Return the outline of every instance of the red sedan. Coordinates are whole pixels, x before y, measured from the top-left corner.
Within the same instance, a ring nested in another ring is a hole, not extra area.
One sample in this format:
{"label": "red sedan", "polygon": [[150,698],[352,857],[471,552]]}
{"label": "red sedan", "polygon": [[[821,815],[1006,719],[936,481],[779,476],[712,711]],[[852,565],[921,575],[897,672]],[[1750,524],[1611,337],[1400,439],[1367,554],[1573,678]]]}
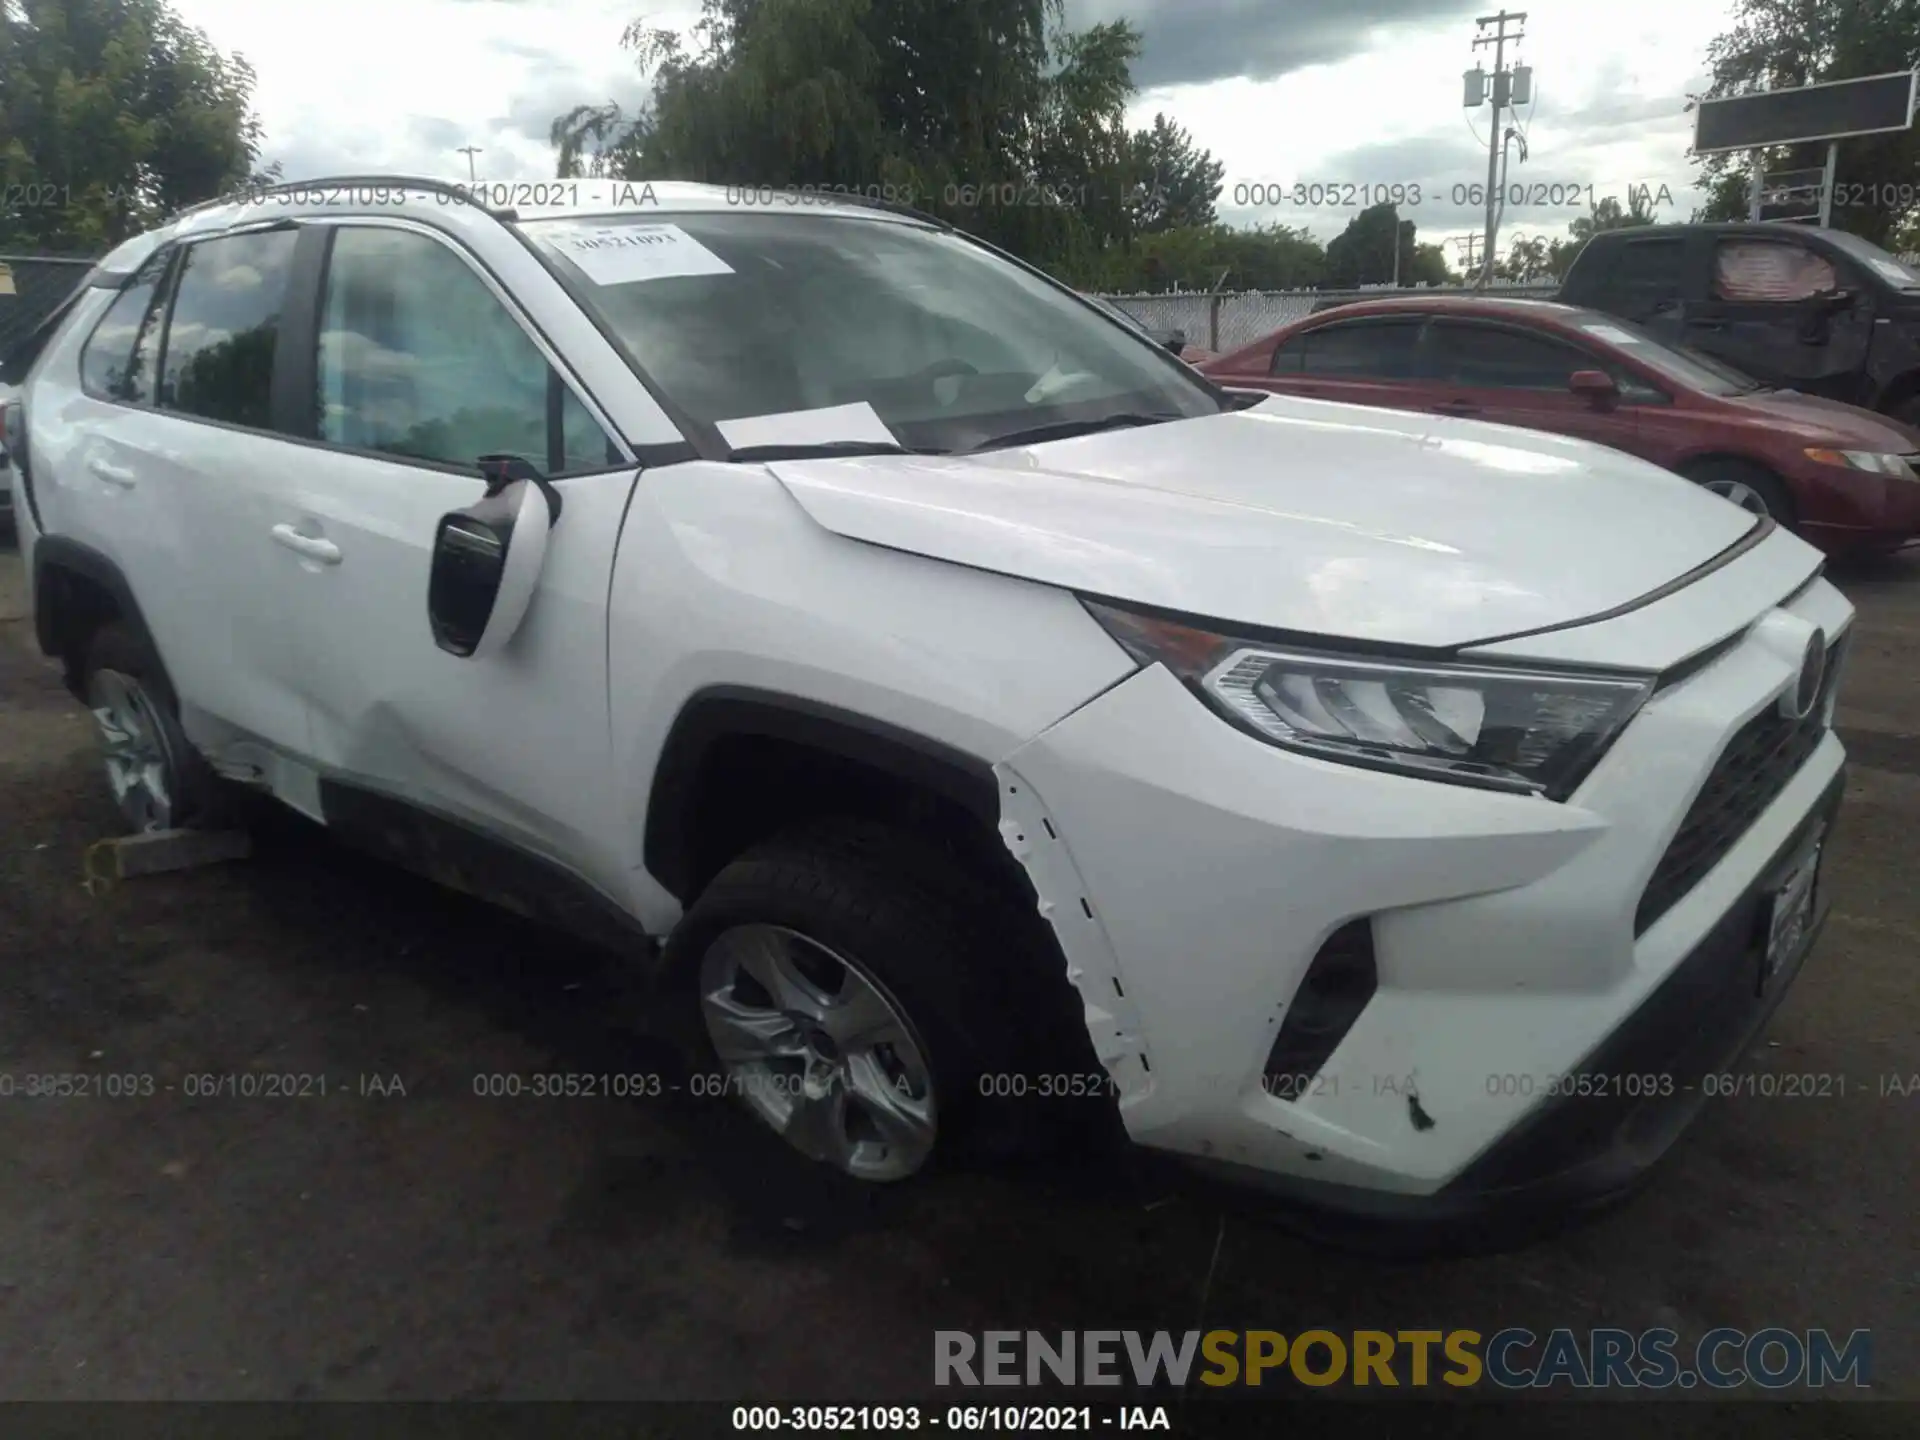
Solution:
{"label": "red sedan", "polygon": [[1315,314],[1198,367],[1221,384],[1292,395],[1493,421],[1596,441],[1659,463],[1755,512],[1772,515],[1830,553],[1894,549],[1920,533],[1920,433],[1888,418],[1847,404],[1767,387],[1709,357],[1668,347],[1630,323],[1593,311],[1550,302],[1463,296],[1362,301]]}

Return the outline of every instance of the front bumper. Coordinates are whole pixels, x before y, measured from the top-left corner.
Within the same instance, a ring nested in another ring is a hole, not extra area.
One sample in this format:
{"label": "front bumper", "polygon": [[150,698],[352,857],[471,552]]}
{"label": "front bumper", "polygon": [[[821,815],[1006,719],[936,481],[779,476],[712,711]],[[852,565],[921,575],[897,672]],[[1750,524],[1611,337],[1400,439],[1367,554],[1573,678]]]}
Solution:
{"label": "front bumper", "polygon": [[1416,1196],[1334,1185],[1202,1159],[1193,1163],[1217,1178],[1265,1191],[1337,1221],[1356,1220],[1441,1234],[1492,1233],[1512,1237],[1542,1219],[1557,1223],[1605,1207],[1635,1190],[1713,1096],[1716,1077],[1734,1072],[1790,988],[1823,927],[1830,903],[1817,894],[1815,917],[1802,944],[1760,983],[1771,899],[1776,880],[1816,826],[1830,838],[1844,787],[1837,776],[1815,810],[1780,850],[1765,873],[1639,1007],[1534,1111],[1446,1185],[1432,1194]]}
{"label": "front bumper", "polygon": [[1842,555],[1861,551],[1894,549],[1920,536],[1920,482],[1808,464],[1794,479],[1801,500],[1800,533],[1829,554]]}
{"label": "front bumper", "polygon": [[[1133,1140],[1346,1216],[1444,1217],[1542,1203],[1572,1207],[1621,1192],[1670,1145],[1705,1099],[1697,1077],[1731,1062],[1790,982],[1804,949],[1762,994],[1737,994],[1755,915],[1781,857],[1837,801],[1844,752],[1827,730],[1773,799],[1697,882],[1636,935],[1638,903],[1720,754],[1796,678],[1789,664],[1751,636],[1654,697],[1566,805],[1365,771],[1287,753],[1234,730],[1157,666],[1141,672],[1042,734],[1000,766],[1006,841],[1028,867],[1084,1003],[1087,1026]],[[1371,922],[1379,981],[1373,997],[1307,1088],[1275,1094],[1264,1067],[1302,976],[1327,937],[1361,917]],[[1832,586],[1817,581],[1782,607],[1838,635],[1852,612]],[[1596,1088],[1567,1078],[1603,1074],[1672,1078]]]}

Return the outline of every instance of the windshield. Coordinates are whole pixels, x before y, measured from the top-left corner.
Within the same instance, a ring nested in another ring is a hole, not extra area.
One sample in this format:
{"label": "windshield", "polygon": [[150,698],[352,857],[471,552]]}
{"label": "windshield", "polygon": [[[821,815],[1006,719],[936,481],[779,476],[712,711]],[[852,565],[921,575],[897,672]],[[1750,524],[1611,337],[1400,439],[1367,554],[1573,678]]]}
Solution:
{"label": "windshield", "polygon": [[1636,325],[1611,316],[1590,313],[1575,323],[1582,332],[1616,347],[1635,360],[1683,388],[1720,397],[1753,393],[1766,388],[1758,381],[1722,361],[1691,348],[1677,348],[1664,343]]}
{"label": "windshield", "polygon": [[1875,244],[1848,232],[1830,230],[1825,233],[1832,242],[1851,257],[1866,265],[1875,272],[1882,281],[1899,290],[1920,290],[1920,273]]}
{"label": "windshield", "polygon": [[522,229],[580,281],[579,290],[670,404],[739,449],[797,439],[821,446],[896,442],[913,450],[948,452],[1021,442],[1024,432],[1089,429],[1218,413],[1222,403],[1205,383],[1149,341],[1095,313],[1078,299],[956,234],[917,224],[854,217],[686,212],[640,218],[529,221]]}

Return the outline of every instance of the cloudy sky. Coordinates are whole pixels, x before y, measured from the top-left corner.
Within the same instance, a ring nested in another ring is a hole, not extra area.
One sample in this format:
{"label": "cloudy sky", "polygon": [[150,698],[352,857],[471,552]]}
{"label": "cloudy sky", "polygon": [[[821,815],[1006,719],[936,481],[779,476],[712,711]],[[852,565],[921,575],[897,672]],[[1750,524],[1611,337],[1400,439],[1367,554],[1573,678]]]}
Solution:
{"label": "cloudy sky", "polygon": [[[1330,182],[1421,187],[1421,204],[1402,208],[1429,240],[1477,229],[1478,213],[1454,187],[1485,182],[1489,111],[1463,109],[1461,73],[1491,53],[1471,49],[1486,0],[1069,0],[1069,18],[1081,23],[1127,16],[1144,35],[1135,123],[1165,110],[1226,164],[1223,219],[1307,225],[1324,241],[1345,225],[1352,209],[1273,204],[1274,187]],[[476,144],[481,178],[534,179],[552,175],[551,120],[574,103],[643,101],[646,83],[617,43],[624,23],[643,14],[653,23],[681,29],[697,18],[698,0],[328,0],[324,25],[259,0],[175,0],[177,10],[226,50],[243,53],[258,71],[257,107],[267,129],[266,158],[281,160],[289,179],[347,170],[403,170],[465,178],[468,162],[457,147]],[[1502,250],[1514,234],[1559,236],[1586,201],[1645,185],[1669,217],[1685,219],[1701,197],[1692,188],[1686,96],[1706,86],[1706,45],[1727,23],[1727,0],[1533,0],[1516,54],[1534,69],[1534,103],[1520,114],[1529,159],[1513,158],[1508,181],[1547,203],[1509,207],[1502,222]]]}

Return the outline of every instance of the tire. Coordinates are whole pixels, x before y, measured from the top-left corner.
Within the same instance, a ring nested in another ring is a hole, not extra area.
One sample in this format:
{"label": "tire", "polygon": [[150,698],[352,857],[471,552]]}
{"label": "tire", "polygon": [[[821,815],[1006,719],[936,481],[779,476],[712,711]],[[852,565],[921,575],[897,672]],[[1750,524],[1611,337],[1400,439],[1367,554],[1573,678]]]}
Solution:
{"label": "tire", "polygon": [[1735,459],[1718,459],[1699,462],[1681,469],[1684,477],[1757,514],[1766,514],[1788,529],[1795,528],[1796,511],[1791,493],[1777,475],[1756,463]]}
{"label": "tire", "polygon": [[[1059,1110],[1014,1099],[1001,1075],[1024,1075],[1036,1055],[1055,1073],[1085,1070],[1092,1057],[1082,1060],[1059,1024],[1064,973],[1022,968],[1057,964],[1025,938],[1017,906],[925,840],[867,821],[817,823],[755,847],[727,866],[703,892],[670,937],[663,963],[697,1017],[690,1028],[705,1069],[727,1077],[727,1090],[791,1147],[863,1182],[901,1181],[959,1155],[1001,1157],[1054,1144]],[[784,1048],[800,1052],[770,1057],[755,1047]]]}
{"label": "tire", "polygon": [[212,828],[228,820],[231,808],[224,787],[180,729],[174,693],[151,646],[132,627],[114,621],[99,628],[88,638],[78,677],[80,692],[94,717],[104,750],[104,766],[111,796],[130,832],[139,833],[178,828]]}

